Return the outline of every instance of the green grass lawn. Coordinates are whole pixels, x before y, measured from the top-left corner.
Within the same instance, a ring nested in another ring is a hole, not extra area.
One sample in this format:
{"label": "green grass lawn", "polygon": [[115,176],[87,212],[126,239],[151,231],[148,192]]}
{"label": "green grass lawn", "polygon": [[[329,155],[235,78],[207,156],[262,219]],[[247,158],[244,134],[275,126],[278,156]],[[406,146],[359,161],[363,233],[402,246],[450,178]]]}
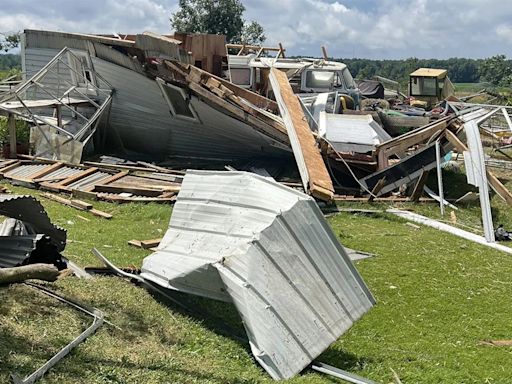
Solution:
{"label": "green grass lawn", "polygon": [[[383,383],[392,382],[392,368],[405,383],[509,383],[512,376],[512,348],[479,345],[480,340],[512,338],[512,257],[430,228],[415,229],[400,219],[387,214],[371,215],[341,213],[328,218],[332,228],[345,246],[377,254],[375,258],[358,261],[357,267],[377,300],[377,305],[325,352],[318,360]],[[243,327],[232,305],[187,296],[190,307],[201,309],[202,315],[186,312],[149,294],[146,290],[118,277],[98,277],[90,281],[69,277],[47,285],[53,289],[101,309],[119,329],[106,325],[63,360],[42,379],[41,383],[269,383],[274,381],[254,362],[247,344],[234,337],[215,318],[222,318],[233,334],[244,335]],[[88,326],[90,319],[24,285],[0,287],[0,383],[8,382],[8,374],[13,371],[26,376]],[[99,265],[90,250],[94,245],[119,266],[139,265],[149,252],[129,247],[126,242],[131,239],[147,239],[161,237],[166,229],[171,212],[171,206],[152,204],[115,204],[94,202],[95,207],[113,214],[114,218],[110,222],[41,198],[52,220],[67,229],[69,242],[65,255],[82,266]],[[459,224],[481,231],[479,204],[463,208],[455,213]],[[308,370],[288,382],[293,383],[332,383],[340,381]],[[495,218],[512,229],[511,209],[494,197],[492,201]],[[399,206],[439,219],[438,207],[433,204],[403,204]],[[39,195],[37,191],[8,186],[13,192]],[[374,204],[373,208],[386,208],[387,204]]]}

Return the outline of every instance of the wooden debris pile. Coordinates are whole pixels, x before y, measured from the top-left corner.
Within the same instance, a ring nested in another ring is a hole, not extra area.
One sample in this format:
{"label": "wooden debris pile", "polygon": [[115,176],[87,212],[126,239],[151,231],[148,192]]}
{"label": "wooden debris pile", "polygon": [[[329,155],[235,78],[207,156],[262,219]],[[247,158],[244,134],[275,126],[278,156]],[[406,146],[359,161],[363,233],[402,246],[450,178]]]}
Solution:
{"label": "wooden debris pile", "polygon": [[[73,165],[62,162],[43,159],[22,159],[20,160],[7,160],[0,162],[0,177],[14,184],[47,191],[67,194],[77,198],[88,198],[119,203],[134,202],[150,202],[173,203],[180,188],[183,173],[169,170],[163,168],[159,170],[149,167],[115,165],[91,162],[80,165]],[[107,214],[93,209],[86,204],[75,199],[69,200],[45,193],[44,197],[52,199],[81,210],[87,210],[96,215],[108,218]]]}

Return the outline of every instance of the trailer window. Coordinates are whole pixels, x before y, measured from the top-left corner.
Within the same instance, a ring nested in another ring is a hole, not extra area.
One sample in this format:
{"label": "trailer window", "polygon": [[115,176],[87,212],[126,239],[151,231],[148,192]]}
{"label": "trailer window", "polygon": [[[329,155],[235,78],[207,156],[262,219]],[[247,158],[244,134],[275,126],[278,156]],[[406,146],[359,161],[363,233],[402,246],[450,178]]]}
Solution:
{"label": "trailer window", "polygon": [[183,89],[170,84],[165,83],[162,79],[157,79],[157,83],[158,83],[163,93],[163,95],[169,106],[171,114],[174,116],[199,121],[189,102]]}
{"label": "trailer window", "polygon": [[251,72],[250,68],[230,68],[230,74],[231,82],[237,85],[248,86],[252,85],[251,84]]}
{"label": "trailer window", "polygon": [[332,85],[334,81],[334,72],[330,71],[316,71],[307,71],[306,76],[306,87],[315,89],[320,88],[325,88],[329,89]]}

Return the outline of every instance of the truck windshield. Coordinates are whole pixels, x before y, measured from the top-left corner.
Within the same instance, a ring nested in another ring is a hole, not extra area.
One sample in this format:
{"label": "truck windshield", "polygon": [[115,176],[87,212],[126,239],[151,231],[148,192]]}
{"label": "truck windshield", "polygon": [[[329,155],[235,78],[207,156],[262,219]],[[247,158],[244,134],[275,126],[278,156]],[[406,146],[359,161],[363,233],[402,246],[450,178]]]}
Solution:
{"label": "truck windshield", "polygon": [[344,82],[347,89],[355,89],[356,87],[355,83],[351,74],[347,67],[345,68],[342,73]]}
{"label": "truck windshield", "polygon": [[333,85],[334,79],[334,72],[328,71],[317,71],[311,70],[313,71],[307,71],[306,76],[306,87],[316,89],[320,88],[324,88],[329,89]]}

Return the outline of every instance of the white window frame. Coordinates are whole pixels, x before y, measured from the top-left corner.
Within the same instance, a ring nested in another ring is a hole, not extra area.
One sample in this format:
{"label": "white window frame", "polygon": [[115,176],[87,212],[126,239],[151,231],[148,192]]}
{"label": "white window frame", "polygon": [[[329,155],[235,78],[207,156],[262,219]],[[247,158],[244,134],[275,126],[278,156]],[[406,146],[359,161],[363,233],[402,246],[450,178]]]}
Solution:
{"label": "white window frame", "polygon": [[[187,95],[183,89],[174,85],[167,83],[162,79],[156,78],[157,83],[160,88],[161,92],[169,107],[172,116],[179,119],[200,123],[202,123],[197,113],[192,105],[189,100],[187,103]],[[179,92],[194,117],[185,116],[177,113],[172,102],[169,98],[166,92],[164,87],[168,87],[174,90]]]}

